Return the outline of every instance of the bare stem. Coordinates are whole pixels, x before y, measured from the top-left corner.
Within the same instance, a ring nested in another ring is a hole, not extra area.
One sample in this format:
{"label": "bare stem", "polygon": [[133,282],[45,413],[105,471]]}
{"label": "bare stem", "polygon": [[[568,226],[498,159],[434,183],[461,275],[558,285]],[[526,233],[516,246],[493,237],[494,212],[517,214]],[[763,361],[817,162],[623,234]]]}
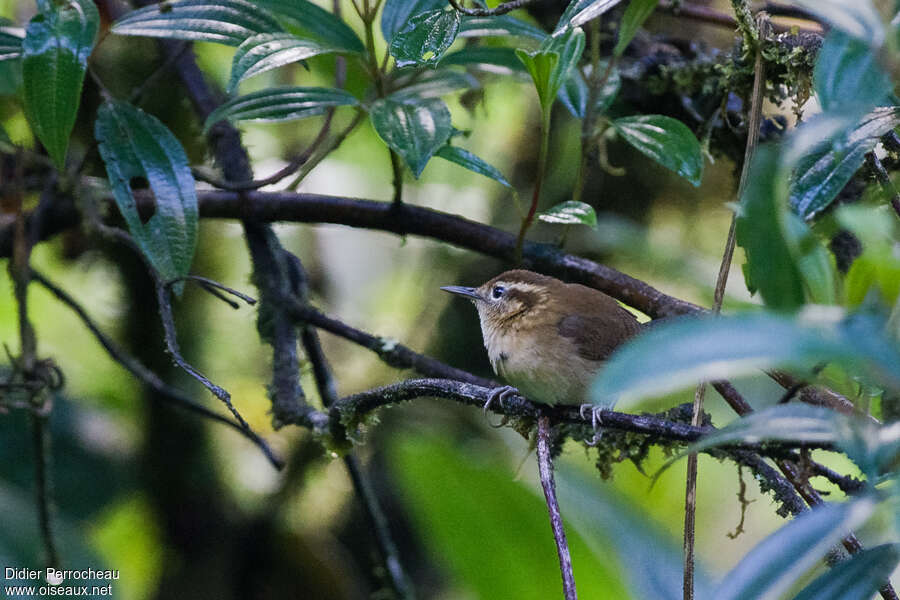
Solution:
{"label": "bare stem", "polygon": [[563,584],[564,596],[566,600],[577,600],[577,594],[571,559],[565,533],[563,521],[556,496],[552,459],[550,449],[550,420],[548,416],[542,414],[537,420],[537,456],[541,483],[548,507],[551,526],[556,544]]}
{"label": "bare stem", "polygon": [[522,222],[516,242],[515,252],[514,254],[516,263],[521,262],[525,237],[527,232],[534,220],[540,198],[541,189],[545,173],[549,143],[551,110],[549,105],[546,109],[542,108],[541,129],[541,137],[537,168],[531,203],[528,213]]}

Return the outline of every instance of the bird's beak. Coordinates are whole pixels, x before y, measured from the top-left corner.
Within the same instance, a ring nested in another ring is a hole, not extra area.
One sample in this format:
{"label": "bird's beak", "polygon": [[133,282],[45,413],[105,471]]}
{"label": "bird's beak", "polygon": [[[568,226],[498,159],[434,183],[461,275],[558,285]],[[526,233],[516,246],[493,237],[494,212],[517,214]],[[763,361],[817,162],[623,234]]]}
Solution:
{"label": "bird's beak", "polygon": [[446,286],[440,288],[440,289],[450,293],[466,297],[475,300],[484,300],[477,292],[476,288],[459,286]]}

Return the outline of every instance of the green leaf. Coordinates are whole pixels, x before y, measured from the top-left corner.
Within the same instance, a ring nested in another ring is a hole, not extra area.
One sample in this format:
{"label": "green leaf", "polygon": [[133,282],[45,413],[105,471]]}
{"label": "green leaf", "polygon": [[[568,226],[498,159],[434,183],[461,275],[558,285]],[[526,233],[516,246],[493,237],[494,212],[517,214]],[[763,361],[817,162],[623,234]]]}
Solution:
{"label": "green leaf", "polygon": [[425,12],[442,9],[447,6],[446,0],[385,0],[381,21],[381,26],[384,39],[390,44],[397,32],[404,28],[412,17]]}
{"label": "green leaf", "polygon": [[506,47],[496,47],[470,46],[444,56],[440,63],[443,66],[459,65],[464,66],[472,66],[487,72],[503,75],[510,75],[519,73],[526,74],[524,63],[517,58],[516,50]]}
{"label": "green leaf", "polygon": [[593,19],[600,16],[620,3],[622,0],[572,0],[561,17],[552,35],[556,35],[565,30],[571,28],[579,27]]}
{"label": "green leaf", "polygon": [[597,219],[595,211],[592,206],[580,201],[565,201],[543,212],[538,215],[539,220],[549,223],[572,225],[570,224],[582,224],[594,228],[597,224]]}
{"label": "green leaf", "polygon": [[455,40],[459,29],[460,21],[460,14],[455,10],[439,9],[418,14],[410,19],[405,26],[393,36],[390,46],[390,53],[395,59],[398,68],[414,65],[421,66],[433,66],[437,64]]}
{"label": "green leaf", "polygon": [[10,27],[0,27],[0,61],[4,61],[19,58],[22,54],[22,47],[24,31],[18,28]]}
{"label": "green leaf", "polygon": [[[630,501],[615,494],[612,486],[604,485],[597,477],[589,478],[564,464],[559,467],[556,475],[559,498],[566,516],[598,556],[609,556],[611,551],[616,553],[621,564],[619,570],[625,574],[634,598],[661,600],[682,600],[683,562],[681,543],[669,535],[666,527],[653,521],[652,516],[643,512]],[[694,586],[696,598],[712,598],[710,581],[701,564],[696,564]],[[622,596],[611,593],[595,597],[618,598]]]}
{"label": "green leaf", "polygon": [[618,134],[635,148],[658,163],[682,176],[695,186],[699,186],[702,178],[703,166],[702,152],[699,141],[685,124],[675,119],[660,115],[640,115],[616,119],[612,124]]}
{"label": "green leaf", "polygon": [[270,34],[266,33],[253,36],[244,41],[238,48],[233,58],[230,78],[227,89],[231,95],[235,92],[240,82],[263,72],[319,55],[338,51],[338,49],[325,46],[313,41],[302,39],[288,33],[280,33]]}
{"label": "green leaf", "polygon": [[[195,184],[186,155],[177,139],[159,120],[128,104],[121,102],[107,102],[99,108],[95,128],[95,134],[117,204],[135,240],[151,263],[165,280],[187,275],[195,252],[198,224],[198,212]],[[155,212],[145,224],[141,221],[131,189],[131,181],[136,178],[146,178],[155,199]]]}
{"label": "green leaf", "polygon": [[802,277],[795,260],[795,250],[788,240],[786,230],[787,210],[785,204],[786,187],[777,149],[772,147],[762,147],[756,152],[741,202],[741,211],[737,220],[736,239],[738,244],[744,248],[747,258],[745,274],[750,288],[759,291],[767,305],[774,309],[787,311],[796,309],[804,303],[805,297]]}
{"label": "green leaf", "polygon": [[805,222],[793,213],[786,213],[785,218],[785,237],[792,249],[796,265],[805,285],[810,301],[817,304],[837,304],[837,276],[831,253],[811,230]]}
{"label": "green leaf", "polygon": [[[452,445],[445,437],[404,436],[391,445],[390,462],[392,480],[397,482],[396,496],[416,525],[413,529],[423,546],[447,575],[452,587],[447,590],[448,596],[490,599],[543,600],[560,597],[559,567],[543,498],[532,488],[514,478],[511,472],[492,461],[499,453],[495,451],[481,452],[465,444]],[[622,583],[622,569],[615,557],[606,552],[592,552],[578,531],[567,524],[567,534],[580,596],[584,598],[630,598]],[[563,504],[564,514],[568,514],[568,504]],[[635,517],[632,521],[643,522],[643,518]]]}
{"label": "green leaf", "polygon": [[516,55],[529,72],[535,85],[543,113],[549,111],[556,96],[571,72],[575,68],[584,48],[584,32],[580,29],[576,28],[567,31],[563,34],[556,37],[548,37],[538,50],[534,52],[528,52],[520,49],[516,49]]}
{"label": "green leaf", "polygon": [[565,106],[574,117],[581,119],[585,117],[587,100],[589,92],[588,87],[583,75],[579,69],[576,68],[571,70],[564,84],[560,89],[557,95],[557,99]]}
{"label": "green leaf", "polygon": [[808,585],[793,600],[870,600],[880,587],[885,584],[900,560],[900,544],[885,544],[863,550],[838,564]]}
{"label": "green leaf", "polygon": [[469,74],[439,68],[434,70],[429,70],[413,73],[411,77],[398,79],[395,83],[397,89],[389,95],[392,99],[404,102],[416,98],[425,98],[438,97],[467,89],[480,87],[478,80]]}
{"label": "green leaf", "polygon": [[457,164],[469,170],[490,178],[507,187],[512,187],[500,171],[476,155],[461,148],[449,145],[445,145],[437,151],[436,156]]}
{"label": "green leaf", "polygon": [[870,0],[796,0],[796,4],[827,21],[832,27],[877,47],[884,42],[885,35],[884,26],[877,10]]}
{"label": "green leaf", "polygon": [[361,53],[365,50],[363,43],[352,29],[338,17],[308,0],[254,0],[254,4],[272,13],[277,16],[286,18],[289,25],[295,26],[304,37],[311,37],[329,46],[353,53]]}
{"label": "green leaf", "polygon": [[57,167],[63,169],[70,135],[76,119],[88,60],[98,34],[99,14],[93,0],[78,0],[49,7],[49,12],[41,12],[30,20],[22,46],[23,91],[25,112],[32,129],[47,150]]}
{"label": "green leaf", "polygon": [[370,118],[374,128],[385,143],[402,157],[417,179],[428,161],[446,142],[452,132],[451,115],[445,103],[439,99],[429,99],[414,103],[402,103],[387,98],[373,103],[370,112]]}
{"label": "green leaf", "polygon": [[461,22],[458,36],[463,37],[477,37],[514,36],[534,39],[542,42],[549,35],[542,30],[524,21],[508,15],[498,15],[500,16],[478,17],[463,16]]}
{"label": "green leaf", "polygon": [[323,114],[330,108],[347,105],[358,105],[358,100],[346,91],[332,88],[304,87],[274,87],[238,97],[222,104],[211,113],[204,124],[204,130],[207,130],[218,121],[226,119],[232,122],[251,120],[267,122],[279,122],[300,119]]}
{"label": "green leaf", "polygon": [[832,30],[826,37],[818,53],[814,71],[814,80],[816,95],[823,110],[837,110],[849,106],[856,107],[861,105],[865,111],[875,106],[890,104],[889,100],[893,90],[893,84],[889,76],[882,67],[875,53],[867,43],[852,37],[839,30]]}
{"label": "green leaf", "polygon": [[718,589],[712,596],[718,600],[775,600],[788,591],[837,543],[850,531],[862,524],[873,514],[876,504],[872,498],[864,497],[847,502],[817,507],[800,515],[764,540],[748,553],[734,569],[726,575]]}
{"label": "green leaf", "polygon": [[634,37],[637,32],[647,19],[655,10],[659,0],[630,0],[629,4],[623,16],[619,30],[619,35],[617,43],[613,50],[613,56],[621,56]]}
{"label": "green leaf", "polygon": [[[806,375],[821,362],[836,362],[888,387],[900,389],[900,352],[884,332],[884,321],[870,315],[858,314],[842,318],[842,312],[836,309],[824,310],[798,319],[767,312],[751,313],[730,317],[683,318],[656,325],[622,346],[613,354],[594,382],[591,391],[592,403],[602,406],[612,406],[618,401],[630,404],[645,397],[658,396],[705,380],[709,381],[749,375],[761,370],[783,368]],[[653,377],[647,377],[645,367],[654,364]]]}
{"label": "green leaf", "polygon": [[275,18],[266,11],[245,0],[218,0],[212,3],[207,0],[171,0],[132,11],[114,23],[111,29],[113,33],[124,35],[159,37],[184,40],[213,42],[237,47],[248,38],[261,33],[276,33],[284,31]]}
{"label": "green leaf", "polygon": [[900,125],[900,107],[881,107],[873,110],[852,127],[841,127],[847,116],[840,116],[830,121],[823,119],[825,127],[838,130],[830,133],[821,132],[816,119],[801,126],[795,133],[800,135],[808,128],[811,134],[804,137],[813,139],[817,144],[810,150],[805,142],[800,142],[803,147],[793,150],[793,155],[804,155],[798,162],[790,188],[790,204],[794,211],[807,220],[828,206],[838,193],[863,164],[865,155],[877,145],[879,138]]}

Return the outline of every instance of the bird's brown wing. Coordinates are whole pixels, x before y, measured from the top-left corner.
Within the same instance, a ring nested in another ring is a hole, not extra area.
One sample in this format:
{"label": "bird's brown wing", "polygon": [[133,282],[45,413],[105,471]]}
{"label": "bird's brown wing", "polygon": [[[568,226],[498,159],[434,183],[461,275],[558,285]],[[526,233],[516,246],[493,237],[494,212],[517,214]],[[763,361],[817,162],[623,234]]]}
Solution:
{"label": "bird's brown wing", "polygon": [[631,313],[620,307],[609,314],[591,315],[569,314],[558,321],[557,328],[560,336],[570,338],[576,346],[578,354],[585,359],[595,361],[605,360],[614,350],[618,346],[640,330],[640,325]]}

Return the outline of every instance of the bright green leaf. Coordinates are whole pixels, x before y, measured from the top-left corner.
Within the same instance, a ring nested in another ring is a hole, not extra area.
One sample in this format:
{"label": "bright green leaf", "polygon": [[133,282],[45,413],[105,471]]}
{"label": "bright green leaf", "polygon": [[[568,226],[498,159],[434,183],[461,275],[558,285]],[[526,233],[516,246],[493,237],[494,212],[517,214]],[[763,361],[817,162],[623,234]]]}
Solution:
{"label": "bright green leaf", "polygon": [[775,600],[788,591],[837,543],[850,531],[862,524],[873,514],[876,504],[872,498],[862,497],[848,502],[818,507],[800,515],[764,540],[748,553],[734,569],[725,576],[719,588],[712,596],[718,600]]}
{"label": "bright green leaf", "polygon": [[786,213],[784,224],[785,237],[792,249],[797,268],[802,278],[811,302],[818,304],[837,304],[837,277],[836,270],[831,254],[819,239],[813,233],[803,220],[793,213]]}
{"label": "bright green leaf", "polygon": [[88,60],[98,34],[99,14],[93,0],[78,0],[52,6],[49,12],[41,12],[30,20],[22,45],[23,55],[22,70],[25,111],[33,131],[46,148],[57,167],[63,168],[70,135],[76,119]]}
{"label": "bright green leaf", "polygon": [[622,0],[572,0],[561,17],[554,31],[554,36],[570,28],[580,27],[591,20],[600,16],[620,3]]}
{"label": "bright green leaf", "polygon": [[10,27],[0,27],[0,61],[4,61],[19,58],[22,54],[22,46],[24,33],[21,29]]}
{"label": "bright green leaf", "polygon": [[433,98],[414,103],[403,103],[388,99],[380,100],[373,104],[370,111],[370,119],[376,131],[385,143],[402,157],[417,178],[429,160],[446,142],[452,133],[451,116],[446,104],[439,99]]}
{"label": "bright green leaf", "polygon": [[244,41],[238,48],[233,58],[230,79],[228,85],[228,92],[233,94],[241,81],[269,70],[319,55],[339,51],[335,48],[331,48],[309,40],[305,40],[288,33],[280,33],[270,34],[266,33],[253,36]]}
{"label": "bright green leaf", "polygon": [[538,219],[548,223],[572,225],[573,224],[582,224],[594,228],[597,224],[597,219],[595,211],[591,205],[578,201],[565,201],[539,214]]}
{"label": "bright green leaf", "polygon": [[[195,250],[198,225],[198,211],[195,184],[186,155],[177,139],[159,120],[128,104],[120,102],[107,102],[99,109],[95,129],[99,150],[105,164],[114,197],[132,235],[145,255],[164,279],[168,280],[186,275],[189,271]],[[132,179],[146,178],[155,199],[155,212],[146,223],[141,220],[131,188]]]}
{"label": "bright green leaf", "polygon": [[635,148],[658,163],[682,176],[695,186],[699,186],[702,178],[703,168],[703,159],[700,143],[687,126],[679,120],[660,115],[641,115],[616,119],[612,124],[618,134]]}
{"label": "bright green leaf", "polygon": [[206,131],[218,121],[226,119],[232,122],[247,120],[270,122],[276,122],[300,119],[323,114],[330,108],[347,105],[357,105],[359,100],[344,90],[329,88],[305,87],[274,87],[237,97],[221,105],[209,115],[204,126]]}
{"label": "bright green leaf", "polygon": [[384,7],[382,13],[381,26],[384,39],[390,44],[396,34],[407,25],[411,18],[422,13],[446,8],[448,4],[445,0],[384,0]]}
{"label": "bright green leaf", "polygon": [[469,170],[490,178],[507,187],[512,187],[500,171],[476,155],[461,148],[448,145],[444,145],[436,154],[436,156],[457,164]]}
{"label": "bright green leaf", "polygon": [[823,110],[836,110],[849,106],[862,106],[864,110],[869,110],[873,107],[890,104],[889,98],[893,90],[893,84],[889,76],[882,67],[875,52],[866,42],[852,37],[839,30],[832,30],[826,37],[817,56],[813,79],[818,100]]}
{"label": "bright green leaf", "polygon": [[563,34],[556,37],[548,37],[538,50],[534,52],[528,52],[520,49],[516,49],[516,55],[525,66],[531,76],[536,88],[543,113],[547,113],[561,88],[580,59],[585,43],[584,34],[581,29],[575,28],[567,31]]}
{"label": "bright green leaf", "polygon": [[405,26],[393,36],[390,46],[390,54],[395,57],[397,68],[415,65],[420,66],[433,66],[437,64],[455,40],[459,30],[460,16],[456,10],[439,9],[418,14],[410,19]]}
{"label": "bright green leaf", "polygon": [[542,41],[549,35],[542,30],[526,22],[508,15],[477,17],[463,16],[460,24],[459,37],[474,37],[513,36],[529,38]]}
{"label": "bright green leaf", "polygon": [[293,25],[292,31],[297,28],[302,37],[311,37],[325,45],[354,53],[362,53],[364,49],[363,43],[352,29],[338,17],[308,0],[254,0],[254,4],[276,15],[287,19],[287,25]]}
{"label": "bright green leaf", "polygon": [[517,48],[516,55],[532,77],[538,95],[542,110],[548,111],[559,88],[551,89],[552,74],[559,60],[559,55],[554,52],[539,52],[532,54]]}
{"label": "bright green leaf", "polygon": [[284,31],[275,18],[266,11],[245,0],[221,0],[211,3],[207,0],[170,0],[159,4],[147,6],[128,13],[113,24],[111,31],[115,34],[213,42],[237,47],[248,38],[263,33],[276,33]]}
{"label": "bright green leaf", "polygon": [[804,588],[793,600],[869,600],[875,595],[879,588],[885,584],[900,560],[900,544],[887,544],[865,549],[836,565]]}
{"label": "bright green leaf", "polygon": [[614,56],[621,56],[634,37],[637,32],[647,19],[655,10],[659,0],[630,0],[629,4],[623,16],[619,30],[619,35],[617,43],[613,50]]}
{"label": "bright green leaf", "polygon": [[883,42],[885,37],[884,27],[880,15],[871,0],[795,0],[796,4],[827,21],[834,28],[840,30],[851,36],[864,41],[876,47],[880,46]]}

